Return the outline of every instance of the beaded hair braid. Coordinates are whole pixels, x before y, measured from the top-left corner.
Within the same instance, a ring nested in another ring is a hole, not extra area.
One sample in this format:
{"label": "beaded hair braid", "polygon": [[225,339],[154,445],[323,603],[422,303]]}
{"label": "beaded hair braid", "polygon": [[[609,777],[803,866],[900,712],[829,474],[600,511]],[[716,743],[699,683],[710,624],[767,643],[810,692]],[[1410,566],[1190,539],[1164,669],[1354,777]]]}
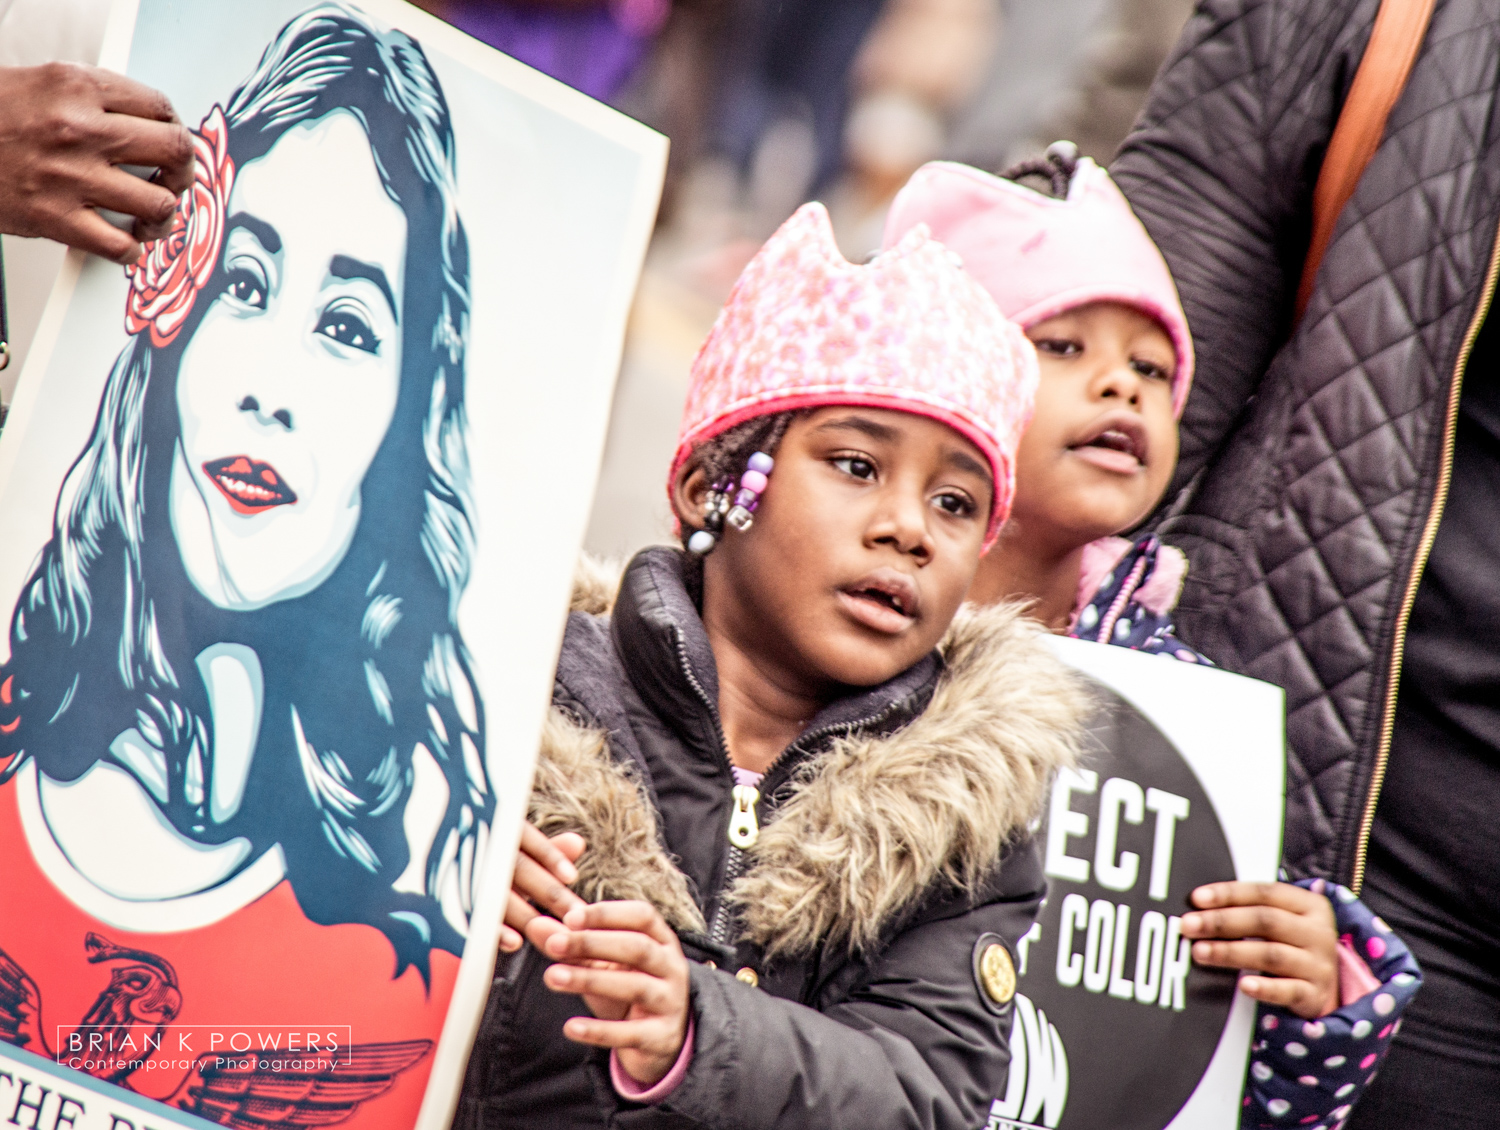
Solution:
{"label": "beaded hair braid", "polygon": [[[706,480],[711,485],[738,481],[753,454],[759,452],[774,456],[790,424],[808,410],[792,410],[752,419],[725,430],[695,448],[690,458],[691,466],[702,469]],[[683,545],[702,525],[701,521],[690,527],[685,522],[681,530]]]}

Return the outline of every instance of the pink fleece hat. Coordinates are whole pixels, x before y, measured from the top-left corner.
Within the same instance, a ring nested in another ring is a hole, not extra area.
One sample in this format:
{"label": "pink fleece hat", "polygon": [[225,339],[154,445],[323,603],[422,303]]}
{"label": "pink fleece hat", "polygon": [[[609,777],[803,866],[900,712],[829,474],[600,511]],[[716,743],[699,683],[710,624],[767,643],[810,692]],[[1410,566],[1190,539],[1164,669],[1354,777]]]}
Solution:
{"label": "pink fleece hat", "polygon": [[883,243],[889,248],[920,223],[961,257],[968,271],[991,293],[1007,316],[1024,328],[1091,302],[1112,301],[1132,306],[1155,318],[1172,337],[1177,363],[1173,392],[1173,411],[1179,418],[1190,387],[1194,365],[1193,343],[1175,285],[1159,251],[1107,172],[1088,158],[1079,159],[1065,199],[1055,199],[1020,184],[955,162],[932,162],[919,169],[897,195],[888,214]]}
{"label": "pink fleece hat", "polygon": [[694,362],[668,488],[694,447],[747,419],[797,409],[853,404],[911,412],[945,423],[973,442],[991,463],[995,489],[986,549],[1008,514],[1014,489],[1014,457],[1019,440],[1032,415],[1038,372],[1035,351],[1020,329],[1002,315],[992,298],[921,225],[867,265],[852,265],[838,250],[826,209],[818,202],[804,205],[772,236],[743,271]]}

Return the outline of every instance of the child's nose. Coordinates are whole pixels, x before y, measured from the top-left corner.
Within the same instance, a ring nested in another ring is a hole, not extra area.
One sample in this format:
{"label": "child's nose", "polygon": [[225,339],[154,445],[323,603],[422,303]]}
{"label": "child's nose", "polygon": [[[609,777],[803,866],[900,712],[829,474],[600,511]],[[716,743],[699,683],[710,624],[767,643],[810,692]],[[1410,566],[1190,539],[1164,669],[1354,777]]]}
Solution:
{"label": "child's nose", "polygon": [[1140,401],[1143,377],[1128,364],[1111,365],[1098,379],[1097,392],[1101,398],[1122,400],[1131,405],[1136,405]]}
{"label": "child's nose", "polygon": [[910,554],[923,562],[931,557],[933,546],[927,520],[927,507],[924,499],[910,496],[904,491],[890,491],[870,529],[871,540],[878,544],[887,544],[904,554]]}

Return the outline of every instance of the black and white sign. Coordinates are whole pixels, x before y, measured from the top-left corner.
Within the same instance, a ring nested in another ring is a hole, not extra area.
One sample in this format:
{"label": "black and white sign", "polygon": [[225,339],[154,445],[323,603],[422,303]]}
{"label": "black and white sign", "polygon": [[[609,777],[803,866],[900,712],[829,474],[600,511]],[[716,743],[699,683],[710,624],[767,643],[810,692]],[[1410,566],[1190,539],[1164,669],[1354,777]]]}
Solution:
{"label": "black and white sign", "polygon": [[1280,855],[1284,780],[1283,701],[1280,689],[1217,670],[1081,641],[1057,640],[1057,652],[1096,684],[1097,708],[1090,725],[1091,747],[1079,769],[1059,775],[1041,833],[1050,893],[1037,922],[1019,945],[1017,1005],[1011,1038],[1013,1061],[1007,1091],[992,1104],[987,1130],[1041,1127],[1060,1130],[1228,1130],[1237,1125],[1255,1003],[1235,991],[1235,974],[1196,966],[1178,926],[1194,887],[1223,879],[1274,879]]}

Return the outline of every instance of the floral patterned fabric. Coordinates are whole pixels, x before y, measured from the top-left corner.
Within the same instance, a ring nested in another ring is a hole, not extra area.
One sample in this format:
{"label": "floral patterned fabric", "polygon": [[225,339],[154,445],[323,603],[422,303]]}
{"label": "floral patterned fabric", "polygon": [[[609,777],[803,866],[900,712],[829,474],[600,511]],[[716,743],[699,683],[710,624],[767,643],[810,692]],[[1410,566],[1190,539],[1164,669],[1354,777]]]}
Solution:
{"label": "floral patterned fabric", "polygon": [[820,203],[802,206],[770,239],[742,273],[695,360],[668,487],[694,446],[745,420],[793,409],[840,405],[860,405],[911,412],[944,422],[974,443],[992,465],[995,489],[986,549],[1009,512],[1013,492],[1015,450],[1032,413],[1039,372],[1034,348],[1017,326],[1005,318],[988,293],[963,270],[957,258],[918,225],[895,246],[864,266],[848,263],[836,245],[827,212]]}

